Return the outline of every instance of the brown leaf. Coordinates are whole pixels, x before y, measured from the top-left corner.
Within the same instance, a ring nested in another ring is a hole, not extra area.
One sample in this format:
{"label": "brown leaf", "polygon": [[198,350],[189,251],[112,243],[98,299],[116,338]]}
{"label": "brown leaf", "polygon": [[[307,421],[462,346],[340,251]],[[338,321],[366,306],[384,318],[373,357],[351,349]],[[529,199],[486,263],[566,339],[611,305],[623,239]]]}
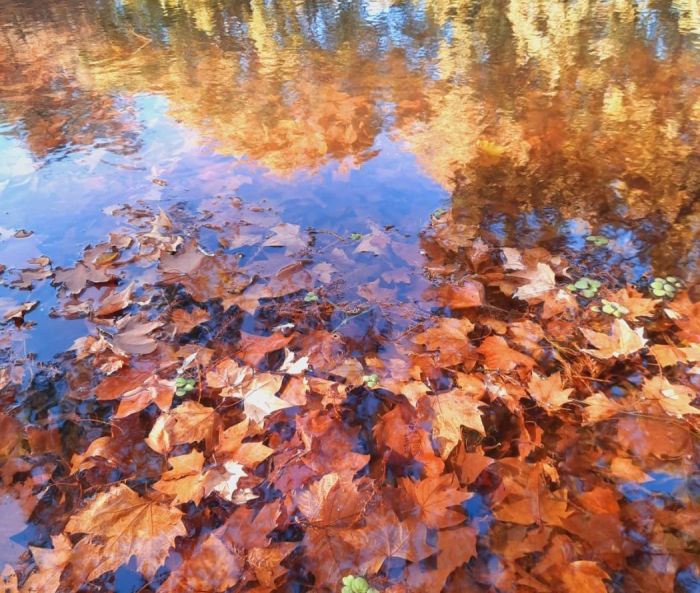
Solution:
{"label": "brown leaf", "polygon": [[190,555],[186,557],[182,564],[170,574],[159,590],[163,593],[219,593],[235,586],[238,582],[243,571],[245,560],[242,556],[228,548],[223,542],[211,534],[204,537]]}
{"label": "brown leaf", "polygon": [[95,315],[99,317],[105,317],[121,311],[131,304],[133,292],[135,286],[135,282],[130,282],[121,292],[113,291],[108,294],[101,302],[99,307],[95,310]]}
{"label": "brown leaf", "polygon": [[148,354],[154,351],[157,347],[157,341],[148,335],[163,324],[159,322],[143,322],[136,316],[129,316],[121,319],[117,324],[119,332],[113,339],[113,343],[116,348],[122,352],[128,354]]}
{"label": "brown leaf", "polygon": [[175,390],[175,382],[161,379],[156,375],[151,375],[141,385],[126,393],[122,394],[115,418],[122,418],[138,412],[148,407],[151,403],[155,403],[161,411],[167,411],[171,407]]}
{"label": "brown leaf", "polygon": [[254,548],[249,551],[246,559],[248,563],[253,569],[256,578],[261,586],[273,588],[275,584],[276,579],[286,573],[287,569],[280,564],[298,545],[293,542],[282,542],[281,544],[266,548]]}
{"label": "brown leaf", "polygon": [[18,578],[16,573],[14,569],[7,563],[3,568],[0,574],[0,583],[2,587],[4,593],[19,593],[18,584]]}
{"label": "brown leaf", "polygon": [[354,251],[356,253],[371,253],[377,256],[383,255],[386,251],[386,248],[391,241],[389,237],[381,228],[374,224],[370,224],[371,232],[363,236]]}
{"label": "brown leaf", "polygon": [[269,353],[282,349],[288,345],[293,336],[285,336],[281,334],[273,334],[269,336],[260,336],[241,332],[241,337],[238,343],[238,357],[244,362],[249,365],[254,366],[258,365],[265,357]]}
{"label": "brown leaf", "polygon": [[213,370],[206,373],[206,381],[208,386],[214,389],[221,389],[221,397],[242,397],[242,389],[249,384],[253,377],[254,373],[252,368],[239,365],[237,362],[231,359],[224,359],[218,363]]}
{"label": "brown leaf", "polygon": [[474,399],[469,393],[458,389],[435,396],[426,396],[433,413],[432,421],[433,433],[440,447],[441,456],[446,459],[462,437],[461,426],[466,427],[476,431],[485,436],[485,432],[479,408],[484,403]]}
{"label": "brown leaf", "polygon": [[39,301],[31,301],[23,304],[17,307],[12,308],[4,313],[4,317],[5,321],[9,321],[13,320],[22,321],[24,320],[24,315],[29,312],[33,310],[39,303]]}
{"label": "brown leaf", "polygon": [[530,357],[518,351],[511,348],[503,337],[499,336],[487,336],[477,350],[485,359],[485,366],[490,369],[494,369],[509,372],[520,366],[530,370],[535,365],[535,361]]}
{"label": "brown leaf", "polygon": [[275,226],[271,229],[274,234],[262,244],[265,247],[285,247],[285,255],[292,255],[306,247],[308,243],[308,237],[302,237],[299,225],[286,223],[282,223]]}
{"label": "brown leaf", "polygon": [[166,454],[174,447],[181,444],[204,440],[211,441],[219,425],[219,417],[215,409],[204,406],[196,402],[188,400],[171,411],[160,415],[157,419],[146,441],[151,448],[161,454]]}
{"label": "brown leaf", "polygon": [[625,356],[635,353],[644,347],[647,341],[644,337],[643,328],[637,328],[633,330],[623,319],[615,319],[613,322],[610,335],[598,332],[585,328],[581,328],[581,331],[588,340],[596,349],[583,349],[582,351],[601,359]]}
{"label": "brown leaf", "polygon": [[559,410],[562,406],[568,402],[573,389],[571,388],[563,388],[560,372],[558,372],[546,378],[542,378],[535,372],[533,372],[528,387],[529,394],[535,401],[549,413]]}
{"label": "brown leaf", "polygon": [[607,589],[603,581],[611,578],[605,571],[600,568],[596,562],[580,560],[571,563],[565,566],[561,577],[567,593],[607,593]]}
{"label": "brown leaf", "polygon": [[201,452],[194,450],[187,454],[169,458],[169,463],[172,469],[163,473],[160,480],[153,485],[154,489],[172,497],[174,505],[182,504],[191,501],[198,505],[205,494],[205,483],[206,475],[202,471],[204,464],[204,457]]}
{"label": "brown leaf", "polygon": [[690,404],[696,399],[697,391],[683,385],[671,384],[664,376],[657,376],[650,379],[645,380],[642,390],[643,395],[648,399],[656,401],[666,413],[677,418],[681,418],[685,415],[690,414],[700,414],[700,409]]}
{"label": "brown leaf", "polygon": [[84,290],[89,283],[98,284],[108,282],[115,279],[103,270],[89,267],[82,263],[78,263],[75,268],[69,269],[56,269],[54,276],[54,283],[64,285],[70,294],[78,294]]}
{"label": "brown leaf", "polygon": [[263,424],[265,417],[276,411],[292,407],[294,406],[276,395],[280,389],[283,378],[282,376],[269,373],[260,373],[255,375],[251,381],[244,386],[242,393],[244,412],[247,418],[259,425]]}
{"label": "brown leaf", "polygon": [[209,313],[201,308],[196,307],[190,312],[183,309],[177,309],[173,311],[170,318],[177,328],[178,333],[188,333],[197,326],[210,320]]}
{"label": "brown leaf", "polygon": [[461,504],[473,495],[468,492],[462,490],[454,474],[446,474],[436,477],[429,477],[417,482],[415,482],[408,478],[401,478],[398,483],[404,490],[407,496],[408,505],[403,508],[403,512],[415,517],[421,521],[429,528],[444,528],[454,526],[463,523],[466,518],[464,514],[450,508]]}
{"label": "brown leaf", "polygon": [[369,497],[367,493],[360,493],[347,474],[329,473],[295,496],[295,503],[306,519],[319,527],[339,527],[351,525],[361,517]]}
{"label": "brown leaf", "polygon": [[548,293],[556,288],[556,282],[554,272],[549,265],[538,261],[535,268],[515,273],[512,275],[514,276],[528,280],[527,284],[519,287],[514,293],[514,297],[524,300],[543,299]]}
{"label": "brown leaf", "polygon": [[184,247],[174,254],[165,253],[160,259],[160,267],[162,271],[169,274],[184,275],[191,274],[201,267],[204,260],[207,256],[199,250],[195,241],[188,241]]}
{"label": "brown leaf", "polygon": [[84,533],[100,548],[102,559],[87,576],[87,580],[91,580],[128,562],[131,557],[135,556],[138,570],[148,579],[152,579],[165,560],[177,536],[185,536],[186,530],[181,520],[182,512],[143,498],[125,485],[121,484],[94,497],[87,506],[69,519],[64,531],[70,534]]}
{"label": "brown leaf", "polygon": [[227,429],[221,433],[218,444],[215,451],[217,459],[230,459],[235,461],[246,467],[255,467],[274,453],[274,449],[272,449],[259,442],[243,442],[243,439],[247,437],[251,427],[250,420],[246,420]]}
{"label": "brown leaf", "polygon": [[479,282],[472,280],[467,280],[462,285],[456,286],[449,284],[439,287],[436,292],[438,301],[442,306],[446,306],[453,310],[458,310],[481,306],[485,301],[483,285]]}
{"label": "brown leaf", "polygon": [[583,411],[584,417],[586,423],[593,423],[608,419],[623,411],[624,407],[609,397],[602,393],[598,392],[585,399],[583,403],[587,406]]}
{"label": "brown leaf", "polygon": [[123,395],[141,387],[147,378],[151,376],[150,372],[131,367],[127,367],[114,374],[107,377],[96,386],[95,390],[95,394],[98,400],[107,401],[121,398]]}
{"label": "brown leaf", "polygon": [[68,564],[71,557],[71,544],[69,538],[62,534],[51,537],[53,548],[48,549],[30,546],[31,553],[37,568],[22,585],[22,593],[55,593],[59,586],[62,572]]}

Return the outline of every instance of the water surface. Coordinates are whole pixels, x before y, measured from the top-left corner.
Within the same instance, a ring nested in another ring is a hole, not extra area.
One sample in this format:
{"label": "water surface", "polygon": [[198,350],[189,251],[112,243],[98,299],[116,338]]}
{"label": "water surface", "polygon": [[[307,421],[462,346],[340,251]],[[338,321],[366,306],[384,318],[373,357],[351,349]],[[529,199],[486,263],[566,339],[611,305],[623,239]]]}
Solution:
{"label": "water surface", "polygon": [[[124,226],[115,214],[123,204],[199,215],[222,197],[273,208],[281,220],[329,237],[384,229],[400,239],[405,250],[425,255],[420,237],[437,209],[448,208],[465,229],[475,228],[494,245],[523,248],[542,246],[576,260],[591,233],[608,237],[606,252],[576,263],[607,272],[617,286],[673,273],[692,288],[700,279],[700,13],[694,0],[424,0],[265,1],[187,0],[0,0],[0,262],[10,270],[24,268],[32,257],[49,256],[53,266],[72,266],[89,246]],[[39,368],[91,330],[87,321],[52,315],[58,299],[50,282],[38,280],[33,293],[16,288],[8,270],[0,287],[2,312],[31,299],[40,303],[25,319],[37,325],[13,330],[1,340],[4,364],[27,358]],[[676,477],[673,467],[641,486],[630,483],[622,493],[629,507],[657,506],[672,515],[683,500],[697,500],[697,481]],[[697,562],[692,569],[657,571],[681,591],[697,591]],[[352,277],[356,285],[374,281],[393,264],[380,260]],[[486,534],[492,518],[476,496],[468,508]],[[345,330],[358,347],[374,327],[363,319]],[[3,533],[0,543],[4,561],[17,555]],[[691,541],[682,553],[669,544],[668,563],[694,549]],[[652,563],[656,550],[644,548],[638,564]],[[626,543],[644,541],[647,534],[625,533]],[[382,323],[404,328],[391,312]],[[400,294],[417,298],[422,285]]]}

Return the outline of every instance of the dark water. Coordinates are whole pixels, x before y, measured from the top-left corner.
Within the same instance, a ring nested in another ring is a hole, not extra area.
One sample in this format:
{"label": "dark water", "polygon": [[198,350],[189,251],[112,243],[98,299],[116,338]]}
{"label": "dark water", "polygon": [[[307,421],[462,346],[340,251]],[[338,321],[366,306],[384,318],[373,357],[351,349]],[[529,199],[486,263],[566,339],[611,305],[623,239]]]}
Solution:
{"label": "dark water", "polygon": [[[264,200],[287,222],[342,235],[367,232],[371,223],[394,228],[412,245],[437,208],[449,207],[466,225],[476,225],[501,245],[579,250],[591,232],[610,238],[607,264],[618,267],[620,277],[633,282],[644,276],[675,274],[692,286],[700,279],[700,9],[693,0],[638,1],[624,0],[380,1],[78,0],[0,0],[0,264],[21,269],[31,257],[49,256],[55,266],[71,266],[88,246],[119,227],[112,210],[125,203],[167,209],[179,204],[194,212],[214,196],[238,196],[248,203]],[[86,322],[49,317],[56,293],[46,282],[30,297],[41,305],[26,318],[37,326],[13,333],[1,346],[47,361],[86,333]],[[6,283],[0,289],[2,310],[30,299]],[[659,496],[675,485],[662,477],[658,482]]]}

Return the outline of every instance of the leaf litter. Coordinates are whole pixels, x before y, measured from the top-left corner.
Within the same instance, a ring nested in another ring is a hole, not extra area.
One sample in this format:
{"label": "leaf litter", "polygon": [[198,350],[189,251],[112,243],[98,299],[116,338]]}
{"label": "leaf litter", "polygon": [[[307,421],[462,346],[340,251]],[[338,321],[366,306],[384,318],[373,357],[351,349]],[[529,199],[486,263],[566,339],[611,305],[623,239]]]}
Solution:
{"label": "leaf litter", "polygon": [[[18,565],[2,572],[7,588],[24,592],[111,590],[113,576],[125,566],[142,577],[144,591],[253,591],[312,590],[391,593],[458,591],[670,591],[667,585],[656,587],[659,561],[671,572],[691,566],[697,556],[697,500],[689,483],[697,479],[700,364],[700,311],[676,278],[658,278],[648,286],[607,285],[576,268],[575,255],[494,244],[444,210],[434,213],[420,237],[420,258],[391,232],[372,222],[369,233],[338,237],[310,232],[238,199],[234,216],[221,215],[206,227],[218,235],[218,250],[209,253],[200,242],[203,228],[183,214],[126,207],[116,212],[131,229],[89,249],[73,267],[52,269],[47,257],[18,275],[17,290],[50,280],[61,298],[56,314],[72,320],[79,310],[89,329],[71,350],[42,368],[16,355],[2,375],[0,463],[4,488],[26,503],[41,534]],[[21,331],[37,301],[6,312],[4,333]],[[662,491],[653,485],[664,475],[682,484]],[[53,402],[29,415],[33,402],[47,397]],[[487,155],[496,156],[499,148],[484,144]],[[601,249],[607,242],[595,236],[589,241]]]}

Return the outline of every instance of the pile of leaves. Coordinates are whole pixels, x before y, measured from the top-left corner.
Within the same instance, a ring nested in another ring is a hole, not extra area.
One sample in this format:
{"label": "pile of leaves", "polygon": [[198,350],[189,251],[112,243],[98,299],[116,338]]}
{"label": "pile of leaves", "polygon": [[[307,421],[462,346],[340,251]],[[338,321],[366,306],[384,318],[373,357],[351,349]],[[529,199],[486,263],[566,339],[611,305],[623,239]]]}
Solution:
{"label": "pile of leaves", "polygon": [[[29,593],[119,590],[127,575],[138,583],[132,590],[170,592],[375,591],[382,593],[497,592],[696,592],[698,582],[698,387],[700,383],[700,308],[681,285],[663,299],[650,284],[616,286],[611,270],[591,270],[542,248],[523,250],[497,244],[443,210],[416,241],[374,224],[342,234],[290,225],[264,206],[217,197],[196,212],[126,207],[114,212],[123,225],[104,242],[88,248],[74,267],[58,268],[42,257],[23,270],[6,270],[4,281],[24,291],[51,281],[59,295],[53,315],[86,323],[89,331],[51,365],[41,366],[7,348],[0,378],[0,473],[3,491],[17,497],[35,529],[27,555],[4,571],[5,590]],[[30,331],[33,299],[6,313],[5,333]]]}

